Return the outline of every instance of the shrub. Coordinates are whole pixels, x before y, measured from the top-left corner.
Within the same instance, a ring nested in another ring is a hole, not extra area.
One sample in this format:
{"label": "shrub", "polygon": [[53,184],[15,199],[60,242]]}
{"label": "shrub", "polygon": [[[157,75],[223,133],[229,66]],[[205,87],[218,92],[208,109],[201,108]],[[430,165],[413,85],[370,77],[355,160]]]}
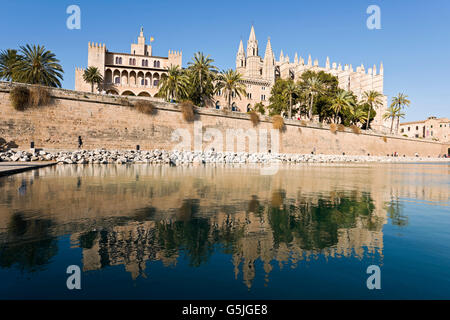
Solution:
{"label": "shrub", "polygon": [[147,101],[137,101],[134,106],[138,112],[145,113],[143,114],[153,115],[155,112],[155,107],[151,102]]}
{"label": "shrub", "polygon": [[124,106],[130,106],[131,104],[128,98],[126,98],[122,97],[118,99],[119,104],[123,105]]}
{"label": "shrub", "polygon": [[23,111],[29,106],[30,92],[28,88],[23,86],[19,86],[11,89],[10,94],[10,99],[11,103],[14,108],[15,109],[19,111]]}
{"label": "shrub", "polygon": [[32,87],[30,90],[30,94],[29,103],[30,107],[35,107],[40,106],[49,105],[51,101],[51,96],[49,91],[47,88],[40,86],[36,86],[38,87]]}
{"label": "shrub", "polygon": [[336,133],[337,129],[337,128],[336,124],[332,123],[331,125],[330,123],[330,131],[334,134]]}
{"label": "shrub", "polygon": [[194,121],[195,117],[194,110],[194,104],[190,101],[185,101],[180,104],[180,106],[183,118],[185,121],[190,122]]}
{"label": "shrub", "polygon": [[259,124],[260,120],[259,116],[255,111],[251,111],[250,114],[250,119],[254,127],[255,127]]}
{"label": "shrub", "polygon": [[300,125],[305,126],[307,126],[307,122],[305,120],[301,120],[300,123]]}
{"label": "shrub", "polygon": [[382,139],[384,142],[387,142],[387,137],[385,136],[383,136]]}
{"label": "shrub", "polygon": [[280,115],[276,115],[272,117],[273,128],[278,130],[283,131],[285,127],[284,124],[284,119]]}
{"label": "shrub", "polygon": [[361,132],[360,128],[358,126],[354,125],[352,125],[351,128],[353,133],[358,134],[362,133]]}
{"label": "shrub", "polygon": [[337,127],[337,130],[340,132],[344,132],[345,130],[345,126],[343,124],[339,124]]}
{"label": "shrub", "polygon": [[299,127],[298,126],[298,130],[300,134],[302,133],[302,129]]}

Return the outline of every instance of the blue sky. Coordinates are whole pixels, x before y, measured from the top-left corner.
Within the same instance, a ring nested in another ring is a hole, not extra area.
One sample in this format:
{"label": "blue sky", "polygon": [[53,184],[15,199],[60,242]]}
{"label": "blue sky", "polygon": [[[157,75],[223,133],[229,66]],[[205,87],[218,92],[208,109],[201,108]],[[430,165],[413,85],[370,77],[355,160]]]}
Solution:
{"label": "blue sky", "polygon": [[[419,120],[431,115],[450,118],[450,0],[419,1],[415,0],[350,0],[268,1],[264,0],[192,1],[115,0],[77,1],[48,0],[44,1],[4,1],[2,5],[2,18],[0,22],[0,49],[13,48],[29,43],[43,44],[57,55],[65,71],[63,88],[74,89],[74,68],[87,66],[87,45],[89,41],[105,43],[109,50],[119,52],[129,52],[131,42],[136,41],[140,26],[144,27],[145,36],[154,36],[153,55],[167,56],[168,49],[183,50],[183,65],[187,64],[194,52],[199,51],[210,54],[220,69],[233,68],[240,38],[247,41],[251,25],[254,24],[262,55],[269,35],[277,58],[281,49],[293,59],[295,51],[305,58],[309,54],[323,66],[328,55],[332,61],[351,64],[355,67],[363,63],[366,68],[383,61],[385,73],[385,93],[389,98],[400,92],[406,93],[412,101],[405,120]],[[71,3],[81,7],[81,30],[70,30],[66,28],[66,9]],[[369,30],[366,26],[366,8],[374,3],[381,8],[381,30]]]}

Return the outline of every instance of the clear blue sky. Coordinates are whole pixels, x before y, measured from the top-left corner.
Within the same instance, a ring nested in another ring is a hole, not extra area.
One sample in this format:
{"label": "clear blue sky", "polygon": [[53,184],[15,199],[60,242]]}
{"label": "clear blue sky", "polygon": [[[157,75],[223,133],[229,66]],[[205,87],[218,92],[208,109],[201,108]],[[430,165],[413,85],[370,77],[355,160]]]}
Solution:
{"label": "clear blue sky", "polygon": [[[140,26],[144,27],[145,35],[154,37],[153,48],[154,55],[166,56],[168,50],[183,50],[183,65],[187,63],[197,50],[211,55],[219,69],[233,68],[240,38],[246,43],[252,23],[254,24],[262,55],[264,53],[267,37],[271,37],[272,45],[278,59],[281,48],[292,60],[296,51],[305,58],[310,53],[323,67],[327,55],[332,61],[356,65],[363,63],[366,68],[383,61],[385,73],[385,93],[390,98],[399,92],[407,93],[412,101],[406,120],[419,120],[431,115],[450,117],[450,0],[419,1],[415,0],[340,0],[254,1],[250,0],[206,1],[126,0],[65,1],[61,0],[31,1],[2,1],[2,18],[0,22],[0,49],[13,48],[29,43],[43,44],[57,55],[65,71],[63,88],[74,89],[74,68],[87,66],[87,45],[89,41],[105,43],[110,51],[129,52],[131,42],[136,41]],[[66,28],[66,9],[71,3],[81,7],[81,30],[70,30]],[[371,3],[381,7],[381,30],[369,30],[366,26],[366,9]]]}

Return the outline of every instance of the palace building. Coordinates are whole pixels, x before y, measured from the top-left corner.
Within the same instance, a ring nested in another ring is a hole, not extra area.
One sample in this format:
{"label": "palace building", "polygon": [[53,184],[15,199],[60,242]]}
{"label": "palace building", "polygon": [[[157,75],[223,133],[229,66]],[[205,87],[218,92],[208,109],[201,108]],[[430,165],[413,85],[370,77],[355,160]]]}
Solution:
{"label": "palace building", "polygon": [[[98,68],[104,80],[100,90],[109,94],[124,95],[130,95],[154,97],[158,90],[159,82],[163,74],[167,74],[167,71],[170,65],[182,66],[182,51],[168,51],[168,57],[153,56],[151,41],[147,44],[143,32],[143,28],[141,28],[137,43],[132,43],[130,53],[121,53],[111,52],[106,48],[105,44],[89,43],[88,48],[88,67],[94,66]],[[75,75],[75,90],[91,92],[91,85],[83,80],[83,74],[85,70],[81,68],[76,68]]]}
{"label": "palace building", "polygon": [[[257,103],[261,102],[265,105],[268,105],[271,89],[277,78],[298,80],[304,71],[310,70],[318,72],[323,71],[332,74],[338,78],[340,88],[353,92],[358,98],[362,98],[363,92],[372,90],[383,93],[383,88],[384,72],[382,62],[379,69],[375,66],[366,70],[364,65],[359,66],[354,69],[352,65],[337,63],[331,63],[328,57],[324,67],[320,67],[317,59],[313,61],[310,54],[306,60],[296,53],[293,61],[281,51],[278,61],[276,58],[269,37],[263,58],[259,53],[259,45],[254,28],[252,25],[247,45],[246,51],[241,39],[236,57],[236,70],[242,74],[246,88],[247,96],[241,99],[234,97],[233,102],[232,109],[237,111],[246,112]],[[377,110],[377,115],[372,124],[373,128],[379,130],[387,130],[388,126],[382,117],[387,105],[387,97],[383,95],[383,106]],[[227,105],[226,97],[224,97],[223,93],[219,93],[216,97],[216,108],[220,108]]]}

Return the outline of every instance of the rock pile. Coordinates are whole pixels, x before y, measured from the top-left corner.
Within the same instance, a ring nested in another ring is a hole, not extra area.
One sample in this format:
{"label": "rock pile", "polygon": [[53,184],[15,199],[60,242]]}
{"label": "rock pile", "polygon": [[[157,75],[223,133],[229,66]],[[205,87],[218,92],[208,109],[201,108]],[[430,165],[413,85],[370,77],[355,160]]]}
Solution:
{"label": "rock pile", "polygon": [[202,152],[194,151],[170,151],[162,150],[140,151],[94,150],[56,151],[58,152],[8,150],[10,151],[0,152],[0,161],[19,161],[23,162],[34,161],[55,161],[62,164],[116,164],[139,163],[166,164],[178,165],[187,164],[220,163],[329,163],[352,162],[378,162],[382,163],[407,162],[440,161],[450,161],[449,159],[440,158],[369,156],[343,155],[301,154],[252,153],[238,152],[239,153],[207,151]]}

